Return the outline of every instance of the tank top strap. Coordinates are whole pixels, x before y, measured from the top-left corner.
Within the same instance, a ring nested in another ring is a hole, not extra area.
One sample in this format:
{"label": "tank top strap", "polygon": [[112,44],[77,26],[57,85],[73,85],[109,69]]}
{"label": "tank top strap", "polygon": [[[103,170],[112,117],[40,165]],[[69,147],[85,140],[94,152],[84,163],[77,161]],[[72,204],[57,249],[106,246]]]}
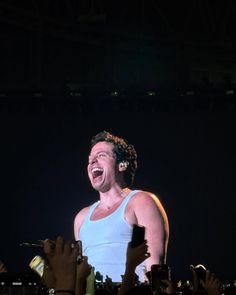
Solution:
{"label": "tank top strap", "polygon": [[141,190],[132,190],[132,192],[131,190],[127,196],[126,196],[124,200],[121,204],[119,208],[119,212],[121,213],[122,217],[124,217],[125,211],[125,209],[129,201],[136,193],[140,191]]}
{"label": "tank top strap", "polygon": [[96,201],[98,202],[93,203],[90,207],[88,212],[85,217],[85,220],[89,222],[90,220],[90,218],[93,212],[99,203],[101,201]]}

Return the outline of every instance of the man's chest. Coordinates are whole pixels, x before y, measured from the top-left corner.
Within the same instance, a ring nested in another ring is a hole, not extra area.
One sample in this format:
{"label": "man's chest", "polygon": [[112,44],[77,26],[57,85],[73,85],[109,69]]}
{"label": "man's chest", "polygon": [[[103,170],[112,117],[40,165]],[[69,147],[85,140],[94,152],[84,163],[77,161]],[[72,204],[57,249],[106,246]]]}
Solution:
{"label": "man's chest", "polygon": [[[96,220],[102,219],[107,217],[113,214],[116,214],[119,209],[120,205],[121,204],[117,204],[117,205],[111,208],[107,208],[105,209],[101,207],[97,206],[99,207],[95,208],[92,214],[90,219],[95,221]],[[132,225],[137,223],[137,219],[133,208],[131,204],[127,204],[127,205],[124,210],[125,211],[120,212],[121,214],[119,215],[117,213],[117,216],[120,216],[122,218],[122,212],[124,218],[128,223],[128,224]]]}

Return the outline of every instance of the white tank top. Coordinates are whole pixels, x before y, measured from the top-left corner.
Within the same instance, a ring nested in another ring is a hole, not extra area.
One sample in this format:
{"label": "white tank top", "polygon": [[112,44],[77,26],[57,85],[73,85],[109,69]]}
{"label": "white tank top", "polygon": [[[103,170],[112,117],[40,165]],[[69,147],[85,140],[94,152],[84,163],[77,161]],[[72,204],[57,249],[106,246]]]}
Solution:
{"label": "white tank top", "polygon": [[[93,204],[90,208],[80,229],[79,238],[82,242],[83,248],[83,255],[88,256],[88,262],[95,268],[95,272],[97,271],[102,274],[104,281],[107,275],[114,282],[121,282],[122,280],[121,275],[123,275],[125,271],[126,256],[127,246],[131,239],[132,231],[132,226],[125,219],[125,209],[128,202],[137,191],[135,190],[129,193],[124,199],[118,208],[113,213],[108,216],[98,220],[91,220],[91,216],[94,210],[98,205],[100,201]],[[144,280],[145,269],[144,264],[140,264],[136,269],[136,273],[139,277],[140,282]]]}

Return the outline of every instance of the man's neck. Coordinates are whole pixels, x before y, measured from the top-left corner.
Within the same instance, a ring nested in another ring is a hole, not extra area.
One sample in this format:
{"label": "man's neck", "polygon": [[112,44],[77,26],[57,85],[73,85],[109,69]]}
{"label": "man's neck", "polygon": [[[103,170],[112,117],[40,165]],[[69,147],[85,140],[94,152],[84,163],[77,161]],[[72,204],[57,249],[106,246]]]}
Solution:
{"label": "man's neck", "polygon": [[118,188],[114,188],[106,192],[100,192],[100,204],[105,207],[109,208],[113,206],[118,203],[127,196],[130,191],[131,190],[127,187],[123,188],[117,187]]}

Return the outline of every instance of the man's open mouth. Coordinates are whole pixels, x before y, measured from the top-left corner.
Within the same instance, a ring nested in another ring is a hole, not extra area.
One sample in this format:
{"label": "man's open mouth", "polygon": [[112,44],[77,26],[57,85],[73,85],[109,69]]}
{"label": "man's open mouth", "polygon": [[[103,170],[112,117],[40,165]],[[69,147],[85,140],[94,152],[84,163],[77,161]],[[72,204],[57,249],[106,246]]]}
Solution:
{"label": "man's open mouth", "polygon": [[93,178],[96,178],[102,175],[103,173],[103,169],[98,167],[93,167],[95,168],[92,168],[91,172],[92,170],[92,174]]}

